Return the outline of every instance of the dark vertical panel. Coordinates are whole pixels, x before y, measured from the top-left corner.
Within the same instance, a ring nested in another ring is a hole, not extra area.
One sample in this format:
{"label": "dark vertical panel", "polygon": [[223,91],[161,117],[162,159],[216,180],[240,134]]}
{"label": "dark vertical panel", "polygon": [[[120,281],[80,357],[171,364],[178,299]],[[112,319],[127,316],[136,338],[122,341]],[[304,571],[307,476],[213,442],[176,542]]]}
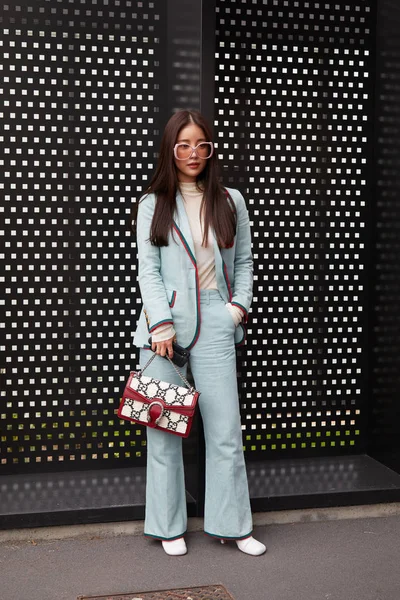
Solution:
{"label": "dark vertical panel", "polygon": [[215,60],[216,38],[216,0],[202,0],[201,43],[201,112],[213,128],[215,113],[215,103],[214,99],[215,87]]}
{"label": "dark vertical panel", "polygon": [[168,41],[167,58],[167,72],[168,80],[167,103],[168,117],[174,112],[180,109],[200,109],[200,79],[201,27],[201,3],[196,0],[168,0],[167,5]]}
{"label": "dark vertical panel", "polygon": [[400,56],[400,4],[394,0],[377,0],[377,70],[376,74],[375,147],[376,179],[374,257],[374,267],[372,275],[373,294],[371,316],[371,372],[370,376],[371,400],[369,427],[369,453],[400,473],[400,247]]}

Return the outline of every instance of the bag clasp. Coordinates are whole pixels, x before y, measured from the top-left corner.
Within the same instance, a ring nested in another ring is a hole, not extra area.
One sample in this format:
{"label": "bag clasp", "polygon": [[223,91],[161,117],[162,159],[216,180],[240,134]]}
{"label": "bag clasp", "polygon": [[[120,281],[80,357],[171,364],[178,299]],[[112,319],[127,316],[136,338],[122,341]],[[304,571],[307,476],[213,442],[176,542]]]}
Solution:
{"label": "bag clasp", "polygon": [[152,420],[150,413],[151,408],[154,406],[159,406],[161,410],[160,414],[155,421],[155,425],[158,425],[164,413],[164,407],[162,403],[158,401],[153,401],[148,405],[148,409],[147,420],[150,423]]}

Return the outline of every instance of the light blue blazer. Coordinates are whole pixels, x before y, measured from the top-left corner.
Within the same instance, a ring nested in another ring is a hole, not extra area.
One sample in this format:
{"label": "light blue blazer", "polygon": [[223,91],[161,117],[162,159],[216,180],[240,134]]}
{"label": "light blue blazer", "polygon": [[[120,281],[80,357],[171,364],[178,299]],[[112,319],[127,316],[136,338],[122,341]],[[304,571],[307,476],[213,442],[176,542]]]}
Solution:
{"label": "light blue blazer", "polygon": [[[139,204],[137,220],[137,242],[139,271],[138,278],[143,304],[134,338],[134,344],[138,347],[149,347],[148,338],[160,325],[173,324],[179,345],[189,349],[195,345],[201,330],[200,291],[194,246],[182,196],[178,191],[176,198],[177,208],[172,231],[169,235],[169,245],[161,247],[151,245],[149,239],[156,198],[154,194],[147,195]],[[245,327],[252,298],[253,282],[253,263],[249,217],[244,199],[238,190],[226,188],[235,204],[237,216],[237,226],[233,247],[220,249],[215,240],[214,247],[217,287],[225,302],[230,302],[244,310],[244,319],[235,330],[235,345],[244,343],[246,335]]]}

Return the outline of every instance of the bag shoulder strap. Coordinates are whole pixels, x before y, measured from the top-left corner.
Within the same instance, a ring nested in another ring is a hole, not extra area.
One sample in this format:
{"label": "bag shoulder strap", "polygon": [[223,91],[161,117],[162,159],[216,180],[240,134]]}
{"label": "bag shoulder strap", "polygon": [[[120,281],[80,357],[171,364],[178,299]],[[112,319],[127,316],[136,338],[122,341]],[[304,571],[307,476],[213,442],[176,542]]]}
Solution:
{"label": "bag shoulder strap", "polygon": [[[194,390],[193,386],[191,386],[187,380],[170,358],[167,354],[166,357],[175,370],[178,375],[185,385],[190,391]],[[139,372],[139,376],[145,371],[157,355],[157,354],[153,353],[153,354],[143,368]]]}

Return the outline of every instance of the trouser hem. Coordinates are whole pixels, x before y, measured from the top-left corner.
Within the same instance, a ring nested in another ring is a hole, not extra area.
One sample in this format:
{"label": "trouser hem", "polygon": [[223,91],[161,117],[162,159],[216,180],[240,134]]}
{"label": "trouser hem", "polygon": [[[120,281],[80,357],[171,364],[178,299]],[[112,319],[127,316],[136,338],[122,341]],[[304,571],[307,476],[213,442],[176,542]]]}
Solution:
{"label": "trouser hem", "polygon": [[218,534],[214,534],[206,531],[204,531],[205,534],[212,537],[223,540],[242,540],[251,537],[251,536],[253,532],[252,529],[248,534],[241,536],[227,536]]}
{"label": "trouser hem", "polygon": [[145,532],[144,535],[146,537],[164,541],[172,541],[178,539],[182,537],[186,534],[186,531],[185,531],[179,535],[172,537],[164,537],[151,534]]}

